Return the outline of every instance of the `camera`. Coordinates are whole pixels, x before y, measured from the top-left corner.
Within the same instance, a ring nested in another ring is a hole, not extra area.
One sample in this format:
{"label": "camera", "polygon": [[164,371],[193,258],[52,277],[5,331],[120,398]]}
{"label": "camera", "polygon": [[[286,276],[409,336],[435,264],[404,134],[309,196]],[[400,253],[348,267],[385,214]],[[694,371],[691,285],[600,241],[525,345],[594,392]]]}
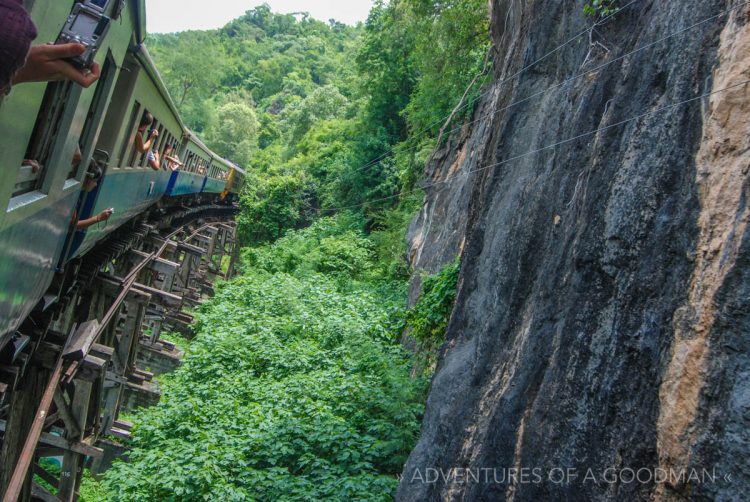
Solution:
{"label": "camera", "polygon": [[110,27],[111,19],[103,14],[110,0],[86,0],[80,3],[76,3],[61,32],[55,44],[79,43],[86,47],[85,52],[79,56],[70,59],[71,64],[79,68],[88,69],[93,65],[94,59]]}

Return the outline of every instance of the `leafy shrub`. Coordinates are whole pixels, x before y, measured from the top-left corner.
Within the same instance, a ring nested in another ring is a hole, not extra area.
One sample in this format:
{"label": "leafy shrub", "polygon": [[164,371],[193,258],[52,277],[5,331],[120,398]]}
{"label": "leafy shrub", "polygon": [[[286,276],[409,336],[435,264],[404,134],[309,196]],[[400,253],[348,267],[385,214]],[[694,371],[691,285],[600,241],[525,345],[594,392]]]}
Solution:
{"label": "leafy shrub", "polygon": [[[370,244],[343,218],[321,220],[307,230],[290,232],[276,244],[246,251],[245,275],[220,286],[215,297],[199,309],[196,336],[181,367],[164,382],[162,402],[136,416],[129,463],[118,462],[106,475],[105,485],[112,501],[260,500],[264,501],[331,500],[354,501],[390,500],[397,484],[397,477],[416,439],[423,410],[425,380],[409,378],[409,358],[396,342],[406,291],[403,283],[384,281],[358,281],[347,274],[373,268]],[[316,269],[328,267],[335,273],[321,274]],[[285,246],[292,247],[291,256],[285,254]]]}
{"label": "leafy shrub", "polygon": [[424,279],[422,293],[418,301],[405,317],[410,336],[418,342],[422,351],[434,351],[443,340],[448,321],[455,301],[457,284],[460,268],[460,263],[457,259],[453,264],[448,265],[435,275],[429,276]]}
{"label": "leafy shrub", "polygon": [[606,17],[616,13],[619,11],[618,0],[593,0],[584,6],[584,13],[589,16],[602,17]]}
{"label": "leafy shrub", "polygon": [[363,278],[373,267],[372,243],[359,228],[363,225],[354,215],[344,214],[336,217],[318,219],[309,228],[291,232],[272,244],[267,244],[243,250],[243,263],[251,268],[259,269],[272,273],[280,272],[305,274],[310,273],[344,274],[353,278]]}

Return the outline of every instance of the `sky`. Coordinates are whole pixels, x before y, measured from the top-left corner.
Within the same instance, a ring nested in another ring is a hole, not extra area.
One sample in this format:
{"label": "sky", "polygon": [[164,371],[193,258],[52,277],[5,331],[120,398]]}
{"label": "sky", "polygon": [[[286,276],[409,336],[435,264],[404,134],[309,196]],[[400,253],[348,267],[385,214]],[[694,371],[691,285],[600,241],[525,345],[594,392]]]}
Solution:
{"label": "sky", "polygon": [[273,11],[281,13],[309,12],[312,17],[325,21],[332,19],[349,24],[354,24],[359,21],[365,21],[373,2],[372,0],[208,0],[146,0],[148,32],[153,33],[173,32],[194,29],[210,29],[222,27],[229,21],[242,15],[248,10],[267,2]]}

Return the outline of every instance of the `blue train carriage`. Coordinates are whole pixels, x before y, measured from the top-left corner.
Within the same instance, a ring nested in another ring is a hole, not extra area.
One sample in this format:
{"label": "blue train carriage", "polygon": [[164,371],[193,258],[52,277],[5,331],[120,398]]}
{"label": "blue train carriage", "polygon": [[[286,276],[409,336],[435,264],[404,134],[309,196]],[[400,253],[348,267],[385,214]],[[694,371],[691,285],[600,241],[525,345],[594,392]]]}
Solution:
{"label": "blue train carriage", "polygon": [[[133,56],[127,48],[141,45],[146,35],[144,0],[110,0],[104,12],[114,19],[95,60],[103,67],[100,81],[87,90],[69,82],[24,84],[17,87],[0,104],[0,161],[4,174],[0,180],[0,203],[5,204],[5,211],[0,212],[0,348],[4,345],[10,335],[38,304],[51,282],[65,244],[85,173],[96,148],[108,143],[104,137],[113,133],[112,128],[102,127],[102,118],[117,115],[111,105],[119,102],[115,95],[121,95],[129,83],[134,84],[130,71],[134,65]],[[39,32],[38,43],[56,39],[74,4],[72,0],[49,2],[33,2],[30,12]],[[24,165],[24,159],[35,159],[40,166],[39,171]],[[72,160],[79,144],[83,160],[75,167]]]}
{"label": "blue train carriage", "polygon": [[179,170],[172,172],[165,194],[170,197],[185,197],[197,199],[199,194],[203,193],[207,183],[214,154],[197,136],[185,128],[182,134],[184,138],[178,153],[183,166]]}

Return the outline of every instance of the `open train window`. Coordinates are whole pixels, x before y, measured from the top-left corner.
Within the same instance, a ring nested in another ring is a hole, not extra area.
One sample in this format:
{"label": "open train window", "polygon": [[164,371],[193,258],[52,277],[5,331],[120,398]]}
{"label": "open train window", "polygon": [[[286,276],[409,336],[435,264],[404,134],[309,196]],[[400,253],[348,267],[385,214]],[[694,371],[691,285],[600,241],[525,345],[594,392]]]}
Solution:
{"label": "open train window", "polygon": [[[110,51],[107,56],[102,69],[100,78],[97,84],[91,104],[88,111],[79,142],[79,147],[82,152],[86,153],[87,149],[91,146],[97,133],[97,129],[101,126],[102,120],[107,104],[107,96],[111,88],[114,84],[115,65]],[[68,179],[75,178],[77,174],[79,165],[72,165],[71,170],[68,175]]]}
{"label": "open train window", "polygon": [[127,140],[123,142],[120,158],[124,161],[127,157],[126,167],[134,167],[136,156],[138,153],[135,147],[135,137],[138,133],[137,129],[141,115],[141,104],[137,101],[135,101],[126,132],[126,136]]}
{"label": "open train window", "polygon": [[153,149],[159,152],[161,152],[165,144],[168,133],[164,125],[161,125],[158,130],[159,130],[158,140],[156,144]]}
{"label": "open train window", "polygon": [[73,84],[67,80],[62,82],[52,82],[48,84],[45,93],[37,118],[29,145],[25,154],[25,159],[22,166],[17,173],[16,182],[13,193],[14,197],[22,194],[41,189],[48,166],[52,159],[52,152],[56,141],[62,138],[60,129],[67,105],[75,106],[70,101]]}

